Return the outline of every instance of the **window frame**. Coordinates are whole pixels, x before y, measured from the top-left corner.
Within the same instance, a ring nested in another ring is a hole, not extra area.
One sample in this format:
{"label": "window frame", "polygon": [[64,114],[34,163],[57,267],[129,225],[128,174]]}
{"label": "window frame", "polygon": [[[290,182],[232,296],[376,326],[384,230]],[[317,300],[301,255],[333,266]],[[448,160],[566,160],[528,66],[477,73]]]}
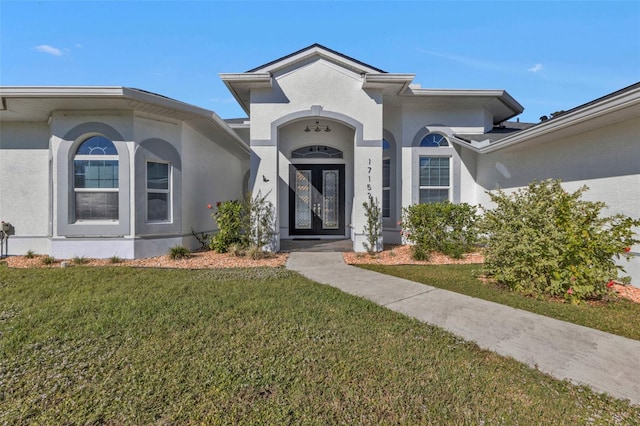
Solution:
{"label": "window frame", "polygon": [[[172,189],[173,183],[173,176],[171,162],[167,161],[149,160],[145,160],[145,178],[144,182],[145,192],[145,223],[153,224],[160,223],[172,223],[173,219],[173,193]],[[167,194],[167,218],[160,220],[153,220],[149,219],[149,194]],[[149,188],[149,163],[158,164],[162,164],[167,165],[167,189]]]}
{"label": "window frame", "polygon": [[[383,150],[382,171],[382,209],[381,207],[382,218],[387,220],[391,218],[391,181],[392,171],[391,169],[392,161],[387,149]],[[385,186],[385,170],[388,170],[388,186]],[[385,192],[388,193],[387,200],[389,205],[385,207]],[[385,168],[385,163],[388,162],[388,168]],[[387,211],[387,215],[385,215],[385,208]]]}
{"label": "window frame", "polygon": [[[421,194],[421,190],[440,190],[447,189],[447,196],[446,200],[451,202],[452,198],[452,190],[453,186],[452,184],[453,178],[452,171],[453,173],[452,160],[452,156],[450,155],[421,154],[418,158],[418,203],[423,204]],[[448,185],[445,186],[441,185],[422,185],[422,169],[421,164],[423,158],[427,158],[431,159],[436,158],[440,159],[443,158],[447,159],[448,165]]]}
{"label": "window frame", "polygon": [[[90,224],[107,223],[118,223],[120,219],[120,180],[119,176],[120,164],[120,160],[115,145],[112,140],[102,135],[97,134],[86,137],[76,148],[72,157],[71,165],[73,194],[72,207],[72,211],[73,223],[81,224],[92,223]],[[115,179],[116,187],[78,187],[76,183],[76,161],[115,161],[117,169]],[[116,218],[86,219],[78,219],[77,200],[77,195],[75,195],[81,193],[114,193],[118,194],[116,199],[117,201],[115,208],[116,214]],[[82,147],[95,138],[101,138],[109,142],[116,154],[78,154]]]}

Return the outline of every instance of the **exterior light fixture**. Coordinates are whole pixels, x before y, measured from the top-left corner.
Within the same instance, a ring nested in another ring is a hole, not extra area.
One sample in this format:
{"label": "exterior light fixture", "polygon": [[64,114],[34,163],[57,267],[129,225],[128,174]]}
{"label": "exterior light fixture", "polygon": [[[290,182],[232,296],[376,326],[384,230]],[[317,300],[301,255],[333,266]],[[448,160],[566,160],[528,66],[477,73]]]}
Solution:
{"label": "exterior light fixture", "polygon": [[[320,126],[319,124],[319,120],[316,120],[315,123],[315,128],[313,128],[314,133],[315,132],[319,132],[323,131],[327,132],[331,132],[331,130],[329,126],[328,125],[324,126]],[[304,132],[311,132],[312,130],[308,125],[304,127]]]}

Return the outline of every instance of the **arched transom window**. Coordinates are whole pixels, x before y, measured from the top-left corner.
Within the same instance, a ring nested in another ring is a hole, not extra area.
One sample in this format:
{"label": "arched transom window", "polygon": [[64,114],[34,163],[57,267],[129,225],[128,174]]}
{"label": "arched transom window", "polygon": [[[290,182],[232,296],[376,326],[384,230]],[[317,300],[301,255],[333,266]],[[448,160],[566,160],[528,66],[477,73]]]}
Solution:
{"label": "arched transom window", "polygon": [[119,182],[118,178],[119,172],[118,156],[116,148],[113,142],[103,136],[92,136],[80,144],[76,151],[73,161],[75,208],[75,221],[109,220],[114,221],[118,220],[119,203],[118,202]]}
{"label": "arched transom window", "polygon": [[438,133],[430,133],[423,138],[420,143],[419,147],[445,147],[449,146],[447,139],[442,135]]}
{"label": "arched transom window", "polygon": [[321,145],[310,145],[312,146],[307,146],[293,150],[291,154],[291,158],[343,158],[343,152],[335,148],[329,146]]}

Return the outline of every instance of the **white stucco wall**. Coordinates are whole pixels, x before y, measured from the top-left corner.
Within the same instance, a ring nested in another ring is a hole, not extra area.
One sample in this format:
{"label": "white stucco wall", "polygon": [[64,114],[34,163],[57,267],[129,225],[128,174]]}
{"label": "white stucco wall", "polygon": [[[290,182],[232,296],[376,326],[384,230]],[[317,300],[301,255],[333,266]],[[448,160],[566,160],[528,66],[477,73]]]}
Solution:
{"label": "white stucco wall", "polygon": [[[364,217],[362,213],[362,203],[366,201],[369,192],[380,201],[382,197],[381,177],[382,105],[382,93],[362,90],[362,76],[323,59],[316,59],[276,73],[272,89],[254,89],[251,93],[251,132],[253,191],[269,194],[271,202],[278,206],[280,213],[288,210],[288,193],[280,194],[286,187],[280,178],[288,173],[289,162],[285,161],[291,146],[305,146],[306,133],[300,132],[299,136],[290,135],[284,153],[279,140],[279,130],[292,123],[307,120],[311,124],[316,119],[322,120],[322,125],[348,126],[352,132],[349,140],[340,141],[339,145],[345,153],[353,152],[352,177],[346,176],[347,188],[352,188],[353,198],[346,197],[345,203],[351,206],[353,221],[346,217],[346,225],[352,224],[355,236],[354,249],[362,251]],[[372,172],[371,190],[367,189],[369,174],[367,167],[369,159],[376,166]],[[333,133],[328,139],[337,143]],[[282,226],[284,218],[280,217],[278,226]]]}
{"label": "white stucco wall", "polygon": [[[214,212],[216,202],[240,199],[243,197],[243,178],[248,169],[248,153],[246,159],[240,158],[223,149],[213,141],[203,135],[185,123],[182,127],[182,162],[183,166],[182,175],[183,179],[182,194],[183,215],[182,220],[182,233],[186,236],[184,244],[197,248],[197,242],[191,237],[191,227],[198,232],[210,232],[218,227],[210,216]],[[213,204],[213,209],[209,210],[206,204]]]}
{"label": "white stucco wall", "polygon": [[15,228],[15,236],[10,237],[8,246],[9,254],[22,254],[29,250],[39,253],[49,252],[50,221],[51,217],[50,196],[49,129],[46,123],[36,122],[3,122],[0,128],[0,220],[11,223]]}
{"label": "white stucco wall", "polygon": [[[532,142],[493,153],[478,156],[477,161],[478,203],[490,207],[491,203],[485,191],[500,188],[510,191],[526,186],[535,179],[540,180],[551,178],[563,180],[563,186],[569,191],[574,191],[585,184],[590,189],[582,195],[584,200],[605,202],[608,207],[604,213],[610,215],[620,213],[636,219],[640,218],[640,127],[640,119],[633,119],[569,137],[538,144]],[[640,257],[636,257],[631,263],[622,263],[633,278],[633,284],[640,287]],[[640,244],[631,248],[633,252],[640,253]]]}

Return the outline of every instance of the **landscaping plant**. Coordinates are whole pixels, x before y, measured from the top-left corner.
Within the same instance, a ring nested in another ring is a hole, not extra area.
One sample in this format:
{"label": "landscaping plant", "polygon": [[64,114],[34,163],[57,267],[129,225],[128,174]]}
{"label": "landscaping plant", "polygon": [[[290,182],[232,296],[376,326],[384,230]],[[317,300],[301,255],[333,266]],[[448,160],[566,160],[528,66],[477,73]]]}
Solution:
{"label": "landscaping plant", "polygon": [[381,210],[377,197],[375,200],[369,193],[368,197],[368,201],[363,203],[363,207],[365,212],[366,221],[364,227],[364,232],[366,236],[366,242],[362,242],[364,247],[370,255],[372,255],[381,250],[380,238],[382,235]]}
{"label": "landscaping plant", "polygon": [[242,203],[237,200],[220,202],[216,204],[218,210],[212,215],[218,226],[218,232],[211,237],[210,248],[221,253],[227,252],[232,246],[236,252],[253,247],[257,247],[252,251],[255,257],[256,250],[260,252],[271,245],[274,233],[275,211],[272,203],[266,199],[268,195],[258,194],[254,199],[249,192]]}
{"label": "landscaping plant", "polygon": [[242,223],[243,204],[236,200],[220,202],[216,203],[216,212],[211,215],[216,222],[218,227],[218,232],[211,237],[209,247],[219,253],[225,253],[231,244],[242,242]]}
{"label": "landscaping plant", "polygon": [[174,260],[185,259],[190,257],[191,253],[189,249],[185,247],[180,245],[176,245],[176,246],[170,248],[169,253],[168,255],[170,259]]}
{"label": "landscaping plant", "polygon": [[402,209],[402,236],[413,245],[412,249],[415,260],[428,260],[432,252],[439,252],[454,258],[461,258],[463,254],[474,249],[477,239],[477,231],[476,224],[477,218],[476,207],[465,203],[455,204],[446,201],[444,202],[412,205]]}
{"label": "landscaping plant", "polygon": [[627,254],[631,245],[640,242],[634,237],[633,226],[640,226],[640,221],[618,214],[611,216],[602,215],[605,203],[581,200],[582,194],[589,188],[583,187],[572,193],[564,191],[559,180],[546,180],[541,182],[534,181],[526,188],[507,194],[500,190],[489,194],[496,207],[492,210],[484,209],[484,216],[481,221],[481,229],[486,235],[485,272],[512,289],[531,295],[542,295],[561,296],[574,303],[589,298],[599,298],[608,293],[613,281],[619,279],[619,273],[622,269],[614,260]]}

